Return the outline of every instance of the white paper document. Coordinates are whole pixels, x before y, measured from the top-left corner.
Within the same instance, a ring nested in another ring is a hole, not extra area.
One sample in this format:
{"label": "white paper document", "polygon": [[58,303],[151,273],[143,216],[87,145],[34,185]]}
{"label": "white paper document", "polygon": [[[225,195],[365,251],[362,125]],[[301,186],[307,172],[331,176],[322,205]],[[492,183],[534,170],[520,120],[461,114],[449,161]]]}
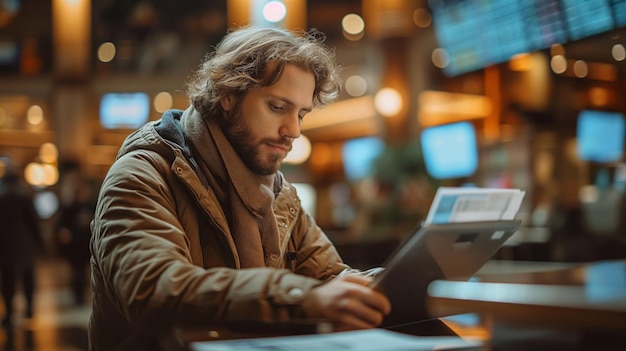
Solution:
{"label": "white paper document", "polygon": [[414,336],[381,329],[369,329],[365,330],[322,334],[276,337],[258,338],[216,341],[195,342],[191,344],[191,351],[246,351],[250,350],[285,351],[403,351],[440,350],[483,350],[483,343],[477,340],[466,340],[460,337],[449,336],[443,337],[430,337]]}
{"label": "white paper document", "polygon": [[509,220],[514,219],[521,205],[525,192],[519,189],[479,188],[447,187],[438,188],[429,212],[425,221],[425,225],[432,224],[441,224],[463,222],[489,221],[496,220]]}

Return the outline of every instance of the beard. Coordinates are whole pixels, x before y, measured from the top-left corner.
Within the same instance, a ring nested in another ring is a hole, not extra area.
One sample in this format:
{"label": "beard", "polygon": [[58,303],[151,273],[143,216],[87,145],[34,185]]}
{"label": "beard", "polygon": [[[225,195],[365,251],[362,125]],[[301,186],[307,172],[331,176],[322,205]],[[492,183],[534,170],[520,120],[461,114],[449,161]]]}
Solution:
{"label": "beard", "polygon": [[269,139],[255,140],[254,133],[246,122],[244,117],[239,108],[237,107],[229,114],[225,112],[220,119],[220,124],[225,135],[235,151],[250,170],[255,174],[264,176],[276,173],[280,167],[283,157],[276,154],[270,154],[264,158],[260,148],[268,142],[285,145],[290,145],[288,138],[282,138],[279,140],[273,140]]}

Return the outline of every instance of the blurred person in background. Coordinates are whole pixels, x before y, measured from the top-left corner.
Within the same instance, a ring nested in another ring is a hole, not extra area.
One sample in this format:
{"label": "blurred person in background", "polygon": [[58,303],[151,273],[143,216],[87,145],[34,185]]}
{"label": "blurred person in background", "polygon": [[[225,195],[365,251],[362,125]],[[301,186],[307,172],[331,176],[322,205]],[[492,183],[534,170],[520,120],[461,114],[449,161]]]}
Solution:
{"label": "blurred person in background", "polygon": [[340,89],[339,70],[332,51],[323,44],[324,36],[315,30],[297,34],[280,29],[246,27],[230,31],[212,53],[207,56],[187,85],[191,106],[184,110],[168,110],[160,120],[149,123],[126,139],[102,184],[92,228],[92,312],[89,329],[90,350],[154,350],[172,340],[175,325],[227,325],[238,322],[285,323],[322,320],[331,322],[337,331],[377,327],[391,308],[388,298],[366,286],[372,279],[363,272],[355,272],[343,262],[332,243],[302,206],[296,190],[278,169],[300,133],[302,118],[315,107],[321,107],[336,98]]}
{"label": "blurred person in background", "polygon": [[90,184],[85,180],[81,178],[70,178],[74,181],[72,190],[73,195],[70,203],[65,205],[61,208],[57,223],[56,234],[56,238],[62,257],[68,261],[70,269],[70,286],[74,304],[81,305],[85,303],[89,263],[90,258],[89,247],[89,243],[91,234],[90,223],[93,218],[95,207],[95,200],[92,194],[92,189]]}
{"label": "blurred person in background", "polygon": [[33,315],[33,301],[35,290],[35,260],[37,256],[43,249],[43,240],[40,225],[40,219],[36,211],[32,194],[23,184],[17,172],[9,169],[0,180],[0,282],[5,314],[2,320],[2,327],[11,328],[13,320],[13,300],[20,283],[25,299],[25,317],[30,319]]}

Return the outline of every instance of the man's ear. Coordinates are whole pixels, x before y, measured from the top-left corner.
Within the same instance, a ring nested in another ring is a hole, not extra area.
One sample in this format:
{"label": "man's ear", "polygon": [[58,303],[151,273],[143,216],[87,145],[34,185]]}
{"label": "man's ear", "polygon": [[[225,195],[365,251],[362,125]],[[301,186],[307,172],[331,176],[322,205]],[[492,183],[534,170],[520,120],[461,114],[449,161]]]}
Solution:
{"label": "man's ear", "polygon": [[232,95],[228,95],[228,96],[223,97],[220,99],[220,103],[223,109],[223,110],[228,112],[232,110],[234,106],[235,100],[233,96]]}

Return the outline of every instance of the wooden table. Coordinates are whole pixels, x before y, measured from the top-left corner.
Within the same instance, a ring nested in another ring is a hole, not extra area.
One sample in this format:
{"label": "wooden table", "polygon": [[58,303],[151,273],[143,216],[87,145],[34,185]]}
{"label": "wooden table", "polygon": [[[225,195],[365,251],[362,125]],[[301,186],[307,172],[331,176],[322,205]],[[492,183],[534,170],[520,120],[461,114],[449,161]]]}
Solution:
{"label": "wooden table", "polygon": [[[626,342],[626,261],[604,261],[576,264],[525,262],[491,261],[469,281],[450,281],[438,280],[431,283],[428,288],[427,307],[432,316],[456,315],[473,312],[479,316],[482,324],[488,331],[492,340],[493,349],[498,349],[497,345],[507,343],[497,331],[504,330],[517,341],[517,345],[523,344],[523,337],[529,330],[545,332],[543,336],[548,349],[554,348],[551,338],[567,336],[567,341],[558,349],[585,350],[603,349],[603,345]],[[533,350],[541,349],[541,341],[533,340]],[[515,349],[507,344],[506,350]]]}

